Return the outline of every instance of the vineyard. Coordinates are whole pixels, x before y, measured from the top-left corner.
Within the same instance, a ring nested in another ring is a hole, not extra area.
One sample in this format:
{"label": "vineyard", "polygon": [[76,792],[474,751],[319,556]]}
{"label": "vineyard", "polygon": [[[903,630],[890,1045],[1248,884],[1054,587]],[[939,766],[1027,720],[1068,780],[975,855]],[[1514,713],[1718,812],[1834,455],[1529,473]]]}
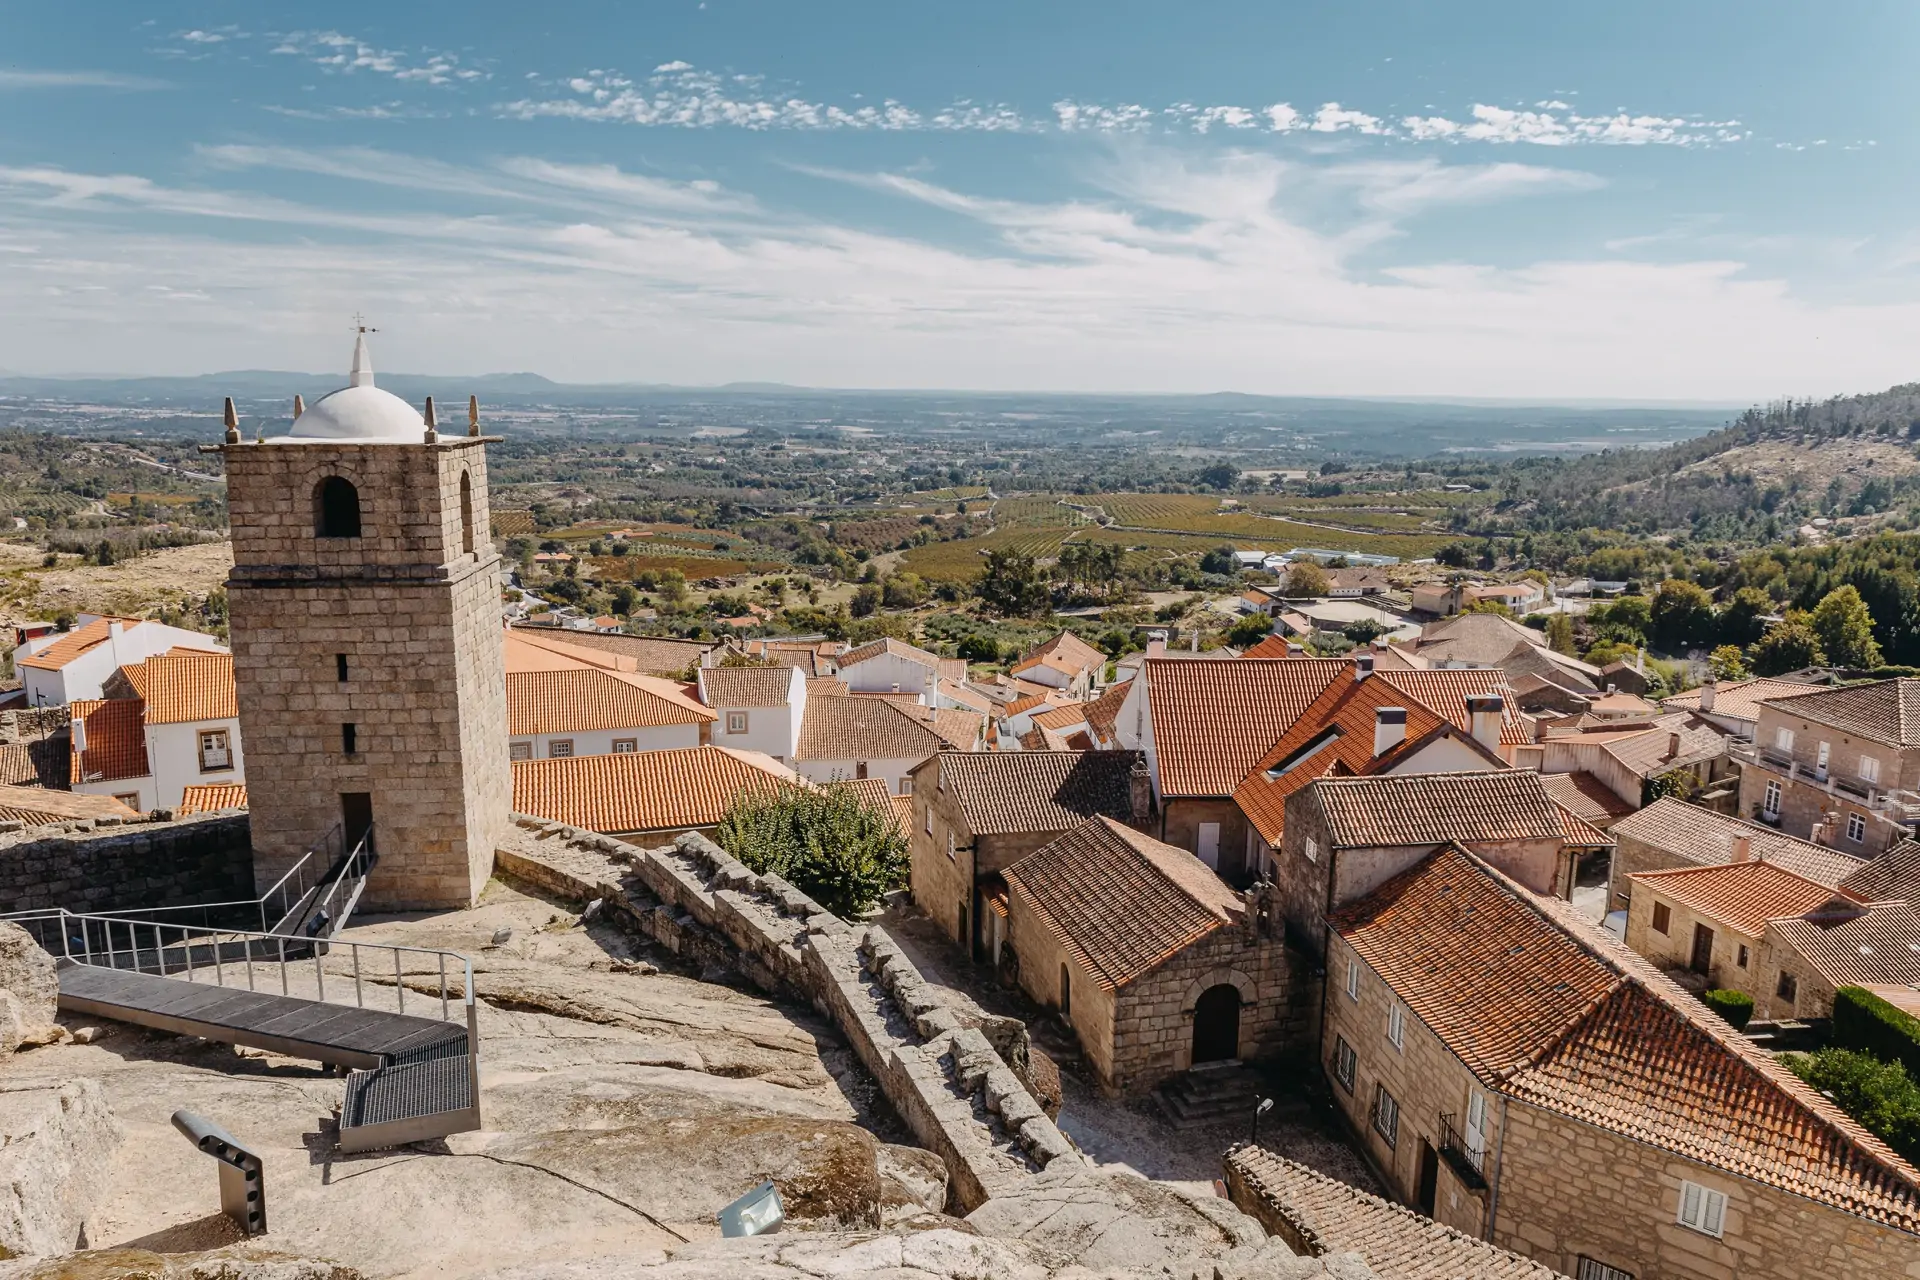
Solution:
{"label": "vineyard", "polygon": [[745,561],[722,557],[659,555],[632,555],[624,557],[604,556],[586,558],[590,575],[601,581],[631,580],[643,572],[661,573],[676,569],[691,580],[756,573],[776,572],[789,566],[777,561]]}
{"label": "vineyard", "polygon": [[930,544],[904,553],[899,568],[915,573],[931,582],[965,582],[977,578],[988,550],[1016,550],[1041,559],[1049,559],[1057,555],[1069,532],[1065,527],[1002,529],[980,538]]}

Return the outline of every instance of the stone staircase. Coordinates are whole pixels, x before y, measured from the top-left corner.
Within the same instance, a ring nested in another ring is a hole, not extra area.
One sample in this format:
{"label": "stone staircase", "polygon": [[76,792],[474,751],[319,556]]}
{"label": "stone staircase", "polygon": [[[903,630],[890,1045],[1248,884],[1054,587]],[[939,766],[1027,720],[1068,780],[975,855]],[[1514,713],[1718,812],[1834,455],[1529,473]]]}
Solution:
{"label": "stone staircase", "polygon": [[1272,1096],[1261,1073],[1238,1060],[1200,1065],[1162,1084],[1153,1095],[1160,1108],[1178,1128],[1191,1129],[1235,1122],[1249,1124],[1254,1110],[1263,1096]]}

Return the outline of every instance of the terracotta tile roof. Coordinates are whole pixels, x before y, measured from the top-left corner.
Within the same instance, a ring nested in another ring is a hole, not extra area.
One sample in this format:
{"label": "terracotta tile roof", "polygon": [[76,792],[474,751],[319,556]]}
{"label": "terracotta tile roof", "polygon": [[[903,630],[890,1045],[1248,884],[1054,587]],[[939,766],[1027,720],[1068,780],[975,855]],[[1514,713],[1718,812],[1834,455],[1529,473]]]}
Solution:
{"label": "terracotta tile roof", "polygon": [[969,672],[967,663],[964,659],[940,657],[936,666],[937,678],[941,680],[962,683],[967,679]]}
{"label": "terracotta tile roof", "polygon": [[72,749],[70,777],[74,783],[118,780],[145,777],[151,773],[145,742],[144,704],[138,699],[114,699],[110,700],[76,700],[70,708],[73,721],[84,726],[85,750]]}
{"label": "terracotta tile roof", "polygon": [[1920,984],[1920,911],[1902,901],[1847,909],[1837,907],[1768,922],[1770,935],[1794,949],[1832,985]]}
{"label": "terracotta tile roof", "polygon": [[1778,832],[1767,826],[1726,816],[1667,796],[1615,823],[1610,832],[1618,840],[1633,839],[1687,862],[1703,865],[1730,862],[1735,839],[1749,836],[1753,855],[1835,889],[1865,864],[1862,859]]}
{"label": "terracotta tile roof", "polygon": [[1087,723],[1087,711],[1088,703],[1071,703],[1034,712],[1032,719],[1034,724],[1057,731],[1063,731]]}
{"label": "terracotta tile roof", "polygon": [[1509,687],[1504,673],[1496,669],[1450,668],[1378,671],[1379,676],[1392,682],[1463,730],[1471,731],[1471,716],[1467,706],[1467,697],[1490,695],[1502,697],[1504,706],[1501,740],[1503,745],[1521,745],[1531,740],[1518,713],[1517,701]]}
{"label": "terracotta tile roof", "polygon": [[1271,633],[1243,652],[1242,657],[1248,659],[1284,659],[1289,657],[1289,640],[1277,633]]}
{"label": "terracotta tile roof", "polygon": [[[1713,715],[1731,718],[1757,721],[1761,703],[1771,699],[1793,698],[1819,691],[1819,686],[1761,677],[1740,681],[1721,681],[1716,687]],[[1660,704],[1664,710],[1699,711],[1704,691],[1702,686],[1664,698]]]}
{"label": "terracotta tile roof", "polygon": [[747,651],[757,656],[763,656],[785,667],[799,668],[809,679],[827,676],[834,668],[834,663],[811,645],[783,645],[770,643],[750,642]]}
{"label": "terracotta tile roof", "polygon": [[[1234,791],[1235,802],[1269,844],[1277,846],[1284,834],[1286,798],[1318,779],[1333,774],[1359,774],[1390,763],[1407,753],[1406,742],[1421,743],[1435,730],[1447,725],[1445,718],[1382,677],[1363,679],[1342,678],[1332,682],[1258,762]],[[1403,742],[1381,757],[1373,753],[1377,712],[1384,707],[1405,711]]]}
{"label": "terracotta tile roof", "polygon": [[910,834],[913,817],[913,796],[909,794],[896,794],[891,795],[889,801],[893,808],[902,835]]}
{"label": "terracotta tile roof", "polygon": [[143,816],[137,810],[110,796],[52,790],[38,787],[0,786],[0,820],[15,821],[36,825],[84,819],[117,818],[124,820]]}
{"label": "terracotta tile roof", "polygon": [[[938,655],[906,642],[890,637],[884,637],[851,649],[838,660],[841,670],[884,655],[890,655],[908,660],[946,675],[941,669],[942,660]],[[960,677],[964,679],[964,663]]]}
{"label": "terracotta tile roof", "polygon": [[1659,897],[1719,921],[1751,937],[1759,937],[1767,920],[1782,916],[1797,916],[1815,909],[1835,898],[1835,890],[1773,863],[1755,858],[1746,862],[1676,868],[1638,873],[1628,877]]}
{"label": "terracotta tile roof", "polygon": [[1342,660],[1178,660],[1151,658],[1144,661],[1138,679],[1145,680],[1152,721],[1161,794],[1166,797],[1230,796],[1250,771],[1332,681],[1350,672],[1352,665]]}
{"label": "terracotta tile roof", "polygon": [[515,736],[711,723],[718,715],[687,694],[681,684],[637,673],[584,668],[575,670],[522,672],[507,676],[508,733]]}
{"label": "terracotta tile roof", "polygon": [[1562,1274],[1543,1264],[1445,1226],[1417,1212],[1365,1192],[1259,1147],[1242,1144],[1232,1148],[1224,1159],[1229,1169],[1262,1203],[1262,1208],[1282,1220],[1306,1247],[1308,1257],[1357,1252],[1375,1275],[1403,1280],[1562,1280]]}
{"label": "terracotta tile roof", "polygon": [[919,721],[938,735],[948,747],[965,751],[974,750],[982,742],[987,724],[987,717],[978,712],[955,708],[930,708],[915,705],[905,708]]}
{"label": "terracotta tile roof", "polygon": [[184,787],[182,802],[174,809],[177,816],[214,812],[223,809],[244,809],[248,807],[247,791],[245,783],[223,783],[219,784],[191,784]]}
{"label": "terracotta tile roof", "polygon": [[1005,704],[1000,713],[1004,716],[1011,716],[1040,707],[1045,707],[1053,705],[1051,698],[1045,694],[1025,694]]}
{"label": "terracotta tile roof", "polygon": [[1788,698],[1791,705],[1783,705],[1780,698],[1769,699],[1767,703],[1787,713],[1885,743],[1904,747],[1920,745],[1920,679],[1900,678],[1852,686],[1821,689]]}
{"label": "terracotta tile roof", "polygon": [[1556,801],[1555,806],[1561,815],[1564,826],[1563,843],[1569,847],[1590,849],[1613,848],[1616,842],[1604,831],[1583,819],[1565,806]]}
{"label": "terracotta tile roof", "polygon": [[1652,717],[1658,709],[1650,702],[1634,694],[1621,691],[1616,691],[1590,699],[1588,711],[1610,717],[1640,716]]}
{"label": "terracotta tile roof", "polygon": [[1623,800],[1588,770],[1568,773],[1541,774],[1542,782],[1555,801],[1586,822],[1604,830],[1618,820],[1634,812],[1635,808]]}
{"label": "terracotta tile roof", "polygon": [[[858,797],[863,804],[886,814],[897,822],[903,835],[908,829],[905,823],[911,820],[911,796],[897,796],[889,791],[885,779],[869,777],[862,779],[844,779],[828,782],[828,787],[845,789]],[[901,812],[895,802],[898,798],[909,801],[906,819],[901,819]]]}
{"label": "terracotta tile roof", "polygon": [[565,637],[577,633],[567,632],[548,633],[517,629],[503,631],[503,660],[505,672],[509,675],[523,672],[573,670],[585,668],[628,671],[639,671],[638,664],[633,658],[598,649],[568,643]]}
{"label": "terracotta tile roof", "polygon": [[1443,849],[1335,915],[1335,926],[1414,1013],[1493,1088],[1516,1099],[1667,1152],[1912,1232],[1920,1234],[1920,1173],[1641,958],[1571,914],[1566,905],[1530,894],[1460,848]]}
{"label": "terracotta tile roof", "polygon": [[632,660],[639,672],[659,676],[676,677],[697,661],[707,652],[719,646],[719,641],[700,641],[663,637],[632,636],[517,624],[512,630],[529,637],[554,639],[571,646],[615,654]]}
{"label": "terracotta tile roof", "polygon": [[[1605,743],[1603,749],[1641,777],[1650,777],[1691,762],[1711,758],[1726,752],[1729,736],[1685,712],[1659,716],[1652,723],[1653,727],[1637,733],[1618,735]],[[1673,736],[1676,732],[1679,736],[1676,752]]]}
{"label": "terracotta tile roof", "polygon": [[721,666],[700,669],[697,682],[706,705],[717,708],[765,708],[787,706],[792,693],[795,669],[785,665],[769,667]]}
{"label": "terracotta tile roof", "polygon": [[1117,717],[1130,689],[1130,682],[1121,682],[1114,685],[1086,705],[1086,721],[1090,728],[1103,739],[1110,741],[1114,740],[1117,726]]}
{"label": "terracotta tile roof", "polygon": [[37,786],[65,790],[70,786],[71,753],[66,742],[56,736],[42,740],[0,745],[0,785]]}
{"label": "terracotta tile roof", "polygon": [[920,768],[938,767],[941,786],[953,792],[967,827],[974,836],[1067,831],[1089,818],[1102,814],[1124,821],[1132,818],[1131,772],[1141,755],[1133,751],[1091,751],[1083,752],[944,752]]}
{"label": "terracotta tile roof", "polygon": [[943,749],[947,741],[912,710],[889,698],[851,696],[808,699],[795,756],[796,760],[864,760],[923,759]]}
{"label": "terracotta tile roof", "polygon": [[1073,749],[1061,733],[1037,724],[1033,729],[1018,738],[1021,748],[1029,752],[1056,751],[1068,751]]}
{"label": "terracotta tile roof", "polygon": [[168,724],[237,719],[238,711],[231,654],[200,654],[178,649],[120,669],[146,702],[145,720],[149,724]]}
{"label": "terracotta tile roof", "polygon": [[991,714],[997,709],[993,700],[975,690],[962,681],[956,681],[942,677],[937,682],[936,693],[957,703],[964,709],[983,714]]}
{"label": "terracotta tile roof", "polygon": [[807,678],[807,690],[809,698],[825,696],[841,696],[850,695],[851,691],[845,680],[830,676]]}
{"label": "terracotta tile roof", "polygon": [[1027,903],[1054,937],[1081,962],[1103,989],[1114,990],[1129,983],[1213,931],[1230,923],[1240,911],[1240,897],[1191,853],[1142,834],[1104,816],[1088,820],[1005,868],[1013,911]]}
{"label": "terracotta tile roof", "polygon": [[1860,901],[1905,901],[1920,906],[1920,840],[1909,837],[1896,844],[1877,857],[1854,870],[1839,882],[1839,888]]}
{"label": "terracotta tile roof", "polygon": [[109,639],[111,624],[118,622],[129,628],[140,625],[138,619],[111,617],[102,617],[73,629],[31,655],[19,658],[17,667],[45,670],[60,670],[69,662]]}
{"label": "terracotta tile roof", "polygon": [[608,834],[679,830],[713,826],[719,822],[733,799],[747,789],[801,783],[795,774],[765,755],[711,746],[630,753],[513,761],[513,808],[517,812]]}
{"label": "terracotta tile roof", "polygon": [[1336,847],[1443,845],[1455,840],[1467,843],[1564,838],[1565,819],[1534,772],[1514,770],[1320,779],[1316,793]]}
{"label": "terracotta tile roof", "polygon": [[1104,667],[1108,656],[1069,631],[1063,630],[1043,643],[1029,650],[1007,669],[1015,675],[1039,665],[1045,665],[1072,677],[1084,671],[1097,671]]}

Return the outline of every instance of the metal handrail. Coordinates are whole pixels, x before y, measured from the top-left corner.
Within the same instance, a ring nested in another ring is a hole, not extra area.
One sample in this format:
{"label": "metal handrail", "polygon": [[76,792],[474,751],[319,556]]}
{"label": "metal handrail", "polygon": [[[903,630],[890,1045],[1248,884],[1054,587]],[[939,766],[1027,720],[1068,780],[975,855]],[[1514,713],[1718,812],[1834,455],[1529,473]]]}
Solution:
{"label": "metal handrail", "polygon": [[312,896],[305,894],[266,931],[277,934],[302,933],[311,938],[329,937],[338,932],[352,911],[378,858],[373,826],[369,824],[359,841],[329,870],[328,879],[313,889]]}
{"label": "metal handrail", "polygon": [[[59,922],[60,954],[71,962],[101,968],[157,973],[161,977],[226,986],[227,966],[236,963],[244,970],[247,990],[258,991],[255,964],[277,964],[282,995],[290,995],[289,967],[312,960],[318,1000],[329,1003],[346,1003],[326,997],[324,958],[338,947],[348,950],[356,1007],[365,1008],[361,952],[386,953],[392,956],[398,1012],[405,1013],[405,955],[432,956],[438,974],[439,1020],[452,1021],[448,958],[459,961],[461,998],[466,1010],[471,1045],[478,1046],[472,961],[462,953],[385,943],[334,941],[320,944],[307,937],[258,931],[201,927],[57,910],[12,916],[19,923]],[[142,945],[141,934],[150,935],[152,945]]]}
{"label": "metal handrail", "polygon": [[[306,881],[311,868],[319,878],[333,861],[327,856],[343,828],[337,822],[271,886],[256,898],[207,903],[109,910],[86,913],[90,915],[147,919],[151,917],[199,912],[202,927],[211,927],[211,912],[237,913],[252,907],[262,932],[275,931],[297,911],[314,889]],[[269,901],[276,901],[279,914],[269,919],[267,913]],[[289,881],[296,882],[297,892],[288,898]],[[314,868],[315,859],[327,859]]]}

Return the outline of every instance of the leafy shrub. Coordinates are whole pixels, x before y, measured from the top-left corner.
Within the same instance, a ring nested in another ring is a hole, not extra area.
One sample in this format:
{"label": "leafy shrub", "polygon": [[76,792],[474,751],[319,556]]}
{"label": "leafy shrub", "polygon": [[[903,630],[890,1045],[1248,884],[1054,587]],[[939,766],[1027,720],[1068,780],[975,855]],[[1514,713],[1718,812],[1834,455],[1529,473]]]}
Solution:
{"label": "leafy shrub", "polygon": [[1737,1029],[1745,1029],[1752,1016],[1755,1004],[1752,996],[1742,992],[1725,989],[1716,989],[1705,992],[1701,998],[1706,1005]]}
{"label": "leafy shrub", "polygon": [[1902,1064],[1910,1075],[1920,1074],[1920,1021],[1862,987],[1846,986],[1836,990],[1832,1020],[1832,1043],[1837,1047],[1861,1051],[1879,1060]]}
{"label": "leafy shrub", "polygon": [[1827,1048],[1811,1054],[1786,1055],[1786,1064],[1814,1088],[1830,1096],[1837,1105],[1908,1160],[1920,1159],[1920,1091],[1904,1067],[1895,1062],[1884,1062],[1864,1053],[1842,1048]]}
{"label": "leafy shrub", "polygon": [[836,915],[849,919],[872,909],[884,893],[904,883],[908,864],[907,844],[894,814],[865,803],[859,794],[843,784],[814,787],[787,784],[744,791],[735,798],[715,832],[715,841],[755,872],[778,874]]}

